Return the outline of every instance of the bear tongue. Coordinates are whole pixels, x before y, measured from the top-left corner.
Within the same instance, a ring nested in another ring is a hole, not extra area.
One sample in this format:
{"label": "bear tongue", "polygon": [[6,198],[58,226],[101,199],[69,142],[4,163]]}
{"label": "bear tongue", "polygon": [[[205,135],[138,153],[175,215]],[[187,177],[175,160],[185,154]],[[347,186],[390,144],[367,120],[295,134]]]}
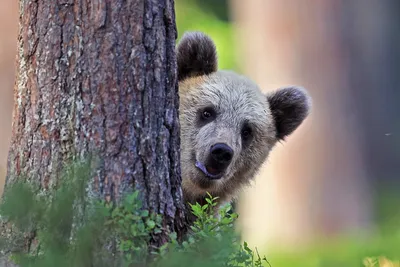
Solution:
{"label": "bear tongue", "polygon": [[212,175],[218,175],[219,174],[218,170],[215,169],[211,167],[206,166],[206,168],[207,172],[211,174]]}

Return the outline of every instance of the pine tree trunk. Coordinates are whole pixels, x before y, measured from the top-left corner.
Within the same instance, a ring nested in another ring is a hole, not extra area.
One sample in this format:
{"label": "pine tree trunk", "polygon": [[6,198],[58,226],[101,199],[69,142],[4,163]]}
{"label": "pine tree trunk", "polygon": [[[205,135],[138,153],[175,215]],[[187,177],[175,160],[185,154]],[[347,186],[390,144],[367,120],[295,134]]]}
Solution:
{"label": "pine tree trunk", "polygon": [[[148,0],[39,0],[20,0],[20,28],[18,42],[17,80],[15,86],[12,138],[8,160],[8,170],[5,189],[21,175],[26,175],[30,181],[42,190],[53,188],[58,184],[61,170],[69,160],[84,158],[92,153],[100,159],[100,165],[93,180],[93,194],[102,199],[118,201],[124,193],[134,189],[141,191],[145,208],[163,215],[165,226],[182,234],[185,228],[184,207],[182,201],[179,146],[178,95],[175,50],[176,30],[173,0],[152,1]],[[152,245],[159,245],[165,241],[166,236],[162,236]]]}

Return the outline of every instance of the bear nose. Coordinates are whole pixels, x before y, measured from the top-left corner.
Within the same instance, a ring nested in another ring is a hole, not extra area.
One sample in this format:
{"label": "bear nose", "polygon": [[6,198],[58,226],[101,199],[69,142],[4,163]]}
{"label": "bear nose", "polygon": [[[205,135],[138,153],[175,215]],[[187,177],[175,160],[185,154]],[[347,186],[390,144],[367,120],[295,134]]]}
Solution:
{"label": "bear nose", "polygon": [[228,166],[232,159],[234,154],[232,148],[231,148],[227,145],[223,143],[217,143],[211,147],[211,151],[210,151],[212,159],[217,163],[221,165],[219,168],[224,169]]}
{"label": "bear nose", "polygon": [[210,179],[219,179],[223,176],[224,172],[231,162],[234,153],[232,149],[227,145],[223,143],[217,143],[210,147],[210,152],[204,165],[196,163],[201,171],[207,175]]}

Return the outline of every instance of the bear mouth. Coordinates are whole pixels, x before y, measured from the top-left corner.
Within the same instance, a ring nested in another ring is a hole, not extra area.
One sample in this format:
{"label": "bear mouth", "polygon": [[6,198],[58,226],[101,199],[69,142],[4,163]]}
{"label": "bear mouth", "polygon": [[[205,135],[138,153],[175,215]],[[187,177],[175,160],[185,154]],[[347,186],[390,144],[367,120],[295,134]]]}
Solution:
{"label": "bear mouth", "polygon": [[200,162],[196,161],[195,166],[203,172],[206,176],[207,177],[213,180],[215,180],[219,179],[223,176],[224,172],[219,172],[216,170],[210,167],[206,167],[205,165]]}

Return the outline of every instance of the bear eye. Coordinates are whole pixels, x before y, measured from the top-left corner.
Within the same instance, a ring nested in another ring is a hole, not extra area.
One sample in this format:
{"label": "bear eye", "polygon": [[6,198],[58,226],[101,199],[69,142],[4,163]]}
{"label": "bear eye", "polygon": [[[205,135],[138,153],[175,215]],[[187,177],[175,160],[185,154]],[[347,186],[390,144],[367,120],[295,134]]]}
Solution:
{"label": "bear eye", "polygon": [[210,111],[206,110],[204,112],[203,110],[202,117],[204,119],[208,119],[212,117],[212,115]]}
{"label": "bear eye", "polygon": [[242,127],[241,134],[241,135],[244,141],[249,141],[252,136],[252,131],[251,127],[247,124],[246,124]]}
{"label": "bear eye", "polygon": [[210,107],[204,108],[206,109],[201,110],[201,121],[204,122],[209,122],[216,118],[216,113],[214,109]]}

